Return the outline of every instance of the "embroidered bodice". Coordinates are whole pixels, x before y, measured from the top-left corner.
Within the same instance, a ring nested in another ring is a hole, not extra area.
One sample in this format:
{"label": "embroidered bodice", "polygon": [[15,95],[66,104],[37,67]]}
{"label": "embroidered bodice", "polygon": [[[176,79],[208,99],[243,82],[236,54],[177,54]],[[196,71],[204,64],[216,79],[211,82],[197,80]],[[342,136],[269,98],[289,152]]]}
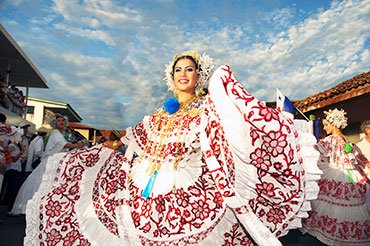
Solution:
{"label": "embroidered bodice", "polygon": [[318,151],[321,153],[322,158],[327,158],[330,163],[330,165],[336,168],[352,169],[356,169],[355,168],[356,163],[355,150],[349,153],[345,153],[344,150],[345,141],[339,137],[331,135],[321,140],[317,146]]}
{"label": "embroidered bodice", "polygon": [[182,109],[173,114],[169,114],[165,109],[161,108],[156,111],[150,119],[149,126],[150,124],[150,130],[148,133],[148,138],[142,153],[138,160],[141,161],[145,159],[153,163],[159,164],[164,163],[175,165],[190,151],[188,139],[191,134],[188,134],[195,130],[200,125],[201,119],[201,115],[203,110],[202,105],[203,99],[197,99],[189,103]]}

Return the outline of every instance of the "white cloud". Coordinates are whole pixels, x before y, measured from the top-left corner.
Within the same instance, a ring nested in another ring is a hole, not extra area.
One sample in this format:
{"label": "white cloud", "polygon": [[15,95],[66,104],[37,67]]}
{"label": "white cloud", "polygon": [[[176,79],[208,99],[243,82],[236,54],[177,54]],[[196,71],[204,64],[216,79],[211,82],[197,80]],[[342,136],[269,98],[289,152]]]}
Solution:
{"label": "white cloud", "polygon": [[345,2],[338,4],[333,4],[332,8],[306,20],[298,25],[290,27],[286,34],[278,34],[268,42],[256,44],[237,60],[239,66],[247,69],[248,83],[259,84],[260,89],[256,94],[261,97],[273,100],[273,87],[282,88],[291,98],[301,98],[325,89],[333,82],[359,71],[364,71],[369,68],[370,62],[364,58],[369,51],[363,46],[370,36],[370,5],[368,0],[360,2]]}
{"label": "white cloud", "polygon": [[[292,22],[296,14],[304,12],[295,6],[291,8],[283,8],[264,13],[258,12],[258,30],[249,22],[236,24],[230,20],[225,21],[219,16],[209,16],[205,10],[204,15],[189,21],[173,15],[179,7],[172,1],[156,1],[155,5],[164,5],[164,12],[160,12],[160,6],[153,11],[135,3],[124,6],[118,6],[116,1],[99,1],[55,0],[51,10],[32,18],[32,35],[24,31],[17,32],[18,41],[49,82],[50,90],[32,90],[33,96],[69,103],[84,119],[83,123],[92,125],[98,128],[123,128],[137,123],[144,115],[152,113],[169,95],[163,79],[164,64],[168,63],[174,54],[185,50],[192,49],[208,53],[219,64],[230,64],[235,73],[247,90],[262,100],[274,100],[276,86],[292,99],[299,99],[331,87],[334,82],[369,69],[369,47],[364,44],[370,40],[370,0],[356,1],[334,2],[329,9],[317,12],[305,20]],[[8,25],[21,29],[22,24],[17,19],[8,21]]]}
{"label": "white cloud", "polygon": [[[142,19],[140,12],[129,8],[125,6],[118,6],[115,1],[105,0],[106,1],[96,0],[91,0],[82,2],[77,0],[54,0],[54,5],[53,10],[57,13],[61,15],[66,21],[77,24],[82,20],[85,24],[92,24],[96,26],[98,22],[99,22],[105,25],[111,26],[118,23],[121,24],[125,23],[140,22]],[[95,22],[91,23],[91,18],[95,19]]]}

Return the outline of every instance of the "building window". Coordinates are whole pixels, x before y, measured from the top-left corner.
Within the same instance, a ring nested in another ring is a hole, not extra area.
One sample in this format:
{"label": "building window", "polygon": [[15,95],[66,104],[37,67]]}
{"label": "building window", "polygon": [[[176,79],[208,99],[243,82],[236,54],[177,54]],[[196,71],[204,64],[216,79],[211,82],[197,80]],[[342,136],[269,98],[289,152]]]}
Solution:
{"label": "building window", "polygon": [[29,114],[34,114],[34,106],[27,106],[26,113]]}

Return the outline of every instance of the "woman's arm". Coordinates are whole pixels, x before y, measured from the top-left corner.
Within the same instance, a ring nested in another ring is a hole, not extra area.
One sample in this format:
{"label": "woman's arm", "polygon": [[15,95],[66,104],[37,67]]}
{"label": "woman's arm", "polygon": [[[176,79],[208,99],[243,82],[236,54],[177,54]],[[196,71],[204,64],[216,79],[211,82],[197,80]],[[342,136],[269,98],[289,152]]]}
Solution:
{"label": "woman's arm", "polygon": [[69,148],[67,149],[76,148],[82,148],[86,145],[83,143],[73,143],[69,142],[65,144],[63,148]]}

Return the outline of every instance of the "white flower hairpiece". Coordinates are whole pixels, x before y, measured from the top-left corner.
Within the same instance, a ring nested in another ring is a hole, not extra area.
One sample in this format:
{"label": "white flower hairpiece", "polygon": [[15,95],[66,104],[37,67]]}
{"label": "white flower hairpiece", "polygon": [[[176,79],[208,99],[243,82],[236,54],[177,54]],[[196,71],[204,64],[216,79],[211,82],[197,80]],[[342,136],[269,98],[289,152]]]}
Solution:
{"label": "white flower hairpiece", "polygon": [[191,52],[185,52],[179,55],[175,55],[173,59],[170,63],[166,65],[165,72],[165,76],[163,80],[166,81],[167,86],[169,91],[175,91],[175,87],[173,77],[173,68],[174,64],[178,59],[179,58],[183,56],[192,56],[197,63],[198,61],[198,73],[200,77],[199,83],[198,84],[196,88],[196,94],[198,94],[202,89],[207,88],[208,88],[208,83],[210,78],[214,71],[215,65],[213,59],[204,53],[201,56],[197,53],[193,51],[189,51]]}
{"label": "white flower hairpiece", "polygon": [[328,120],[331,124],[340,129],[344,129],[347,125],[347,121],[346,112],[342,109],[338,110],[336,107],[335,109],[327,111],[324,112],[326,116],[326,120]]}

